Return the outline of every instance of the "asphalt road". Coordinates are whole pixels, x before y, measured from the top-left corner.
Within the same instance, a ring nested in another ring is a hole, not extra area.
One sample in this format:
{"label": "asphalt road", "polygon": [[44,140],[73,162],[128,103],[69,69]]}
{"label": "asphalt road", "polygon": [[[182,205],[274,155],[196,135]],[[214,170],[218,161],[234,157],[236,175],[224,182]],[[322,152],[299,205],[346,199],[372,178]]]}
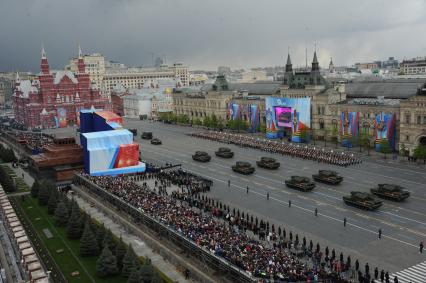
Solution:
{"label": "asphalt road", "polygon": [[[418,253],[419,241],[426,241],[426,175],[423,170],[403,165],[364,160],[363,164],[346,167],[321,164],[311,161],[271,154],[257,150],[228,145],[235,153],[233,159],[222,159],[215,156],[214,151],[223,144],[187,136],[184,134],[195,130],[190,128],[136,120],[128,120],[125,124],[126,128],[138,128],[138,135],[135,139],[140,145],[141,157],[147,161],[181,163],[183,168],[212,179],[215,183],[209,196],[261,218],[285,228],[287,232],[292,231],[299,234],[300,239],[304,236],[325,247],[334,248],[338,254],[342,251],[345,257],[350,254],[353,261],[358,258],[363,266],[367,261],[372,269],[377,266],[393,273],[425,260],[425,256]],[[402,185],[412,192],[410,198],[401,203],[383,200],[384,204],[376,211],[365,211],[345,205],[341,198],[354,190],[367,191],[379,183],[393,183]],[[313,192],[303,193],[288,188],[282,183],[292,175],[301,175],[310,177],[320,169],[331,169],[337,171],[345,178],[340,185],[334,186],[318,183]],[[272,156],[282,163],[278,170],[271,171],[257,167],[254,175],[246,176],[232,172],[231,167],[237,161],[247,161],[254,165],[263,156]],[[199,163],[192,160],[191,155],[197,150],[207,151],[213,158],[209,163]],[[146,140],[141,140],[140,136],[143,131],[152,131],[154,136],[160,138],[164,144],[158,146],[152,145]],[[382,239],[378,239],[379,227],[383,231]],[[347,227],[343,226],[343,217],[347,217]],[[288,200],[292,200],[292,207],[288,207]],[[318,211],[318,216],[313,215],[316,207]],[[271,199],[265,199],[268,191]],[[228,189],[228,180],[232,181]],[[248,185],[249,193],[245,193]]]}

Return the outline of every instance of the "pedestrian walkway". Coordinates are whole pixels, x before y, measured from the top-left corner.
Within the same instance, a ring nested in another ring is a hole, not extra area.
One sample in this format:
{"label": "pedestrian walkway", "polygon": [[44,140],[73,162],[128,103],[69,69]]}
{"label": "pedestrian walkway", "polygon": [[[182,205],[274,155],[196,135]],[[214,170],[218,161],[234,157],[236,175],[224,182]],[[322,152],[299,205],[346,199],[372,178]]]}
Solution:
{"label": "pedestrian walkway", "polygon": [[421,263],[420,263],[411,267],[395,273],[390,276],[391,282],[396,275],[398,278],[398,282],[401,283],[425,283],[426,281],[426,261]]}

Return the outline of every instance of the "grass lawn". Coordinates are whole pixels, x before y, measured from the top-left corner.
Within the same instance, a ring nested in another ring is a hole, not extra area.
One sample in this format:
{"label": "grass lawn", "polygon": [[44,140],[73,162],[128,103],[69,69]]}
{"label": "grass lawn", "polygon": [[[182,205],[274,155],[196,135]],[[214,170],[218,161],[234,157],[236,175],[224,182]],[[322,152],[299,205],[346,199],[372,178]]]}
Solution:
{"label": "grass lawn", "polygon": [[[66,228],[54,226],[54,216],[48,215],[46,207],[39,206],[37,199],[27,196],[23,202],[20,197],[16,198],[17,202],[23,209],[35,228],[39,237],[46,246],[52,256],[66,278],[70,283],[75,282],[87,282],[116,283],[127,282],[127,280],[119,275],[103,279],[96,277],[96,263],[97,257],[79,257],[79,240],[71,240],[66,237]],[[47,228],[53,236],[52,238],[48,239],[42,231]],[[79,271],[80,275],[73,277],[70,274],[75,271]],[[63,253],[56,253],[59,249],[63,249]]]}

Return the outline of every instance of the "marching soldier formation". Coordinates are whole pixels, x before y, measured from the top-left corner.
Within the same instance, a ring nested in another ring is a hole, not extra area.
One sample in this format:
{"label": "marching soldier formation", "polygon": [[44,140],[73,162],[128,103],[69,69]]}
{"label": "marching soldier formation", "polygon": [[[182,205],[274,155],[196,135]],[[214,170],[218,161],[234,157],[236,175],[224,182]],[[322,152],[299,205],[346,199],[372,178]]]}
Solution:
{"label": "marching soldier formation", "polygon": [[315,161],[346,167],[350,165],[358,164],[362,162],[359,158],[354,157],[354,155],[342,152],[328,151],[324,149],[317,148],[306,145],[280,142],[238,134],[219,132],[208,131],[204,132],[199,132],[190,134],[191,136],[230,144],[234,144],[243,147],[252,148],[274,153]]}

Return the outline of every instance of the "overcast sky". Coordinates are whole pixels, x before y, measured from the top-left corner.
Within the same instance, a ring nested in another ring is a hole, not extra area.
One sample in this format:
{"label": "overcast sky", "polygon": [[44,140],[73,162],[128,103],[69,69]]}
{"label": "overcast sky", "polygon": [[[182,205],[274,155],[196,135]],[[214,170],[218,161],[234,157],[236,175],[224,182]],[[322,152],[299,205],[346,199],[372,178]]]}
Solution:
{"label": "overcast sky", "polygon": [[151,53],[165,57],[168,64],[179,61],[189,65],[191,69],[204,69],[215,70],[222,65],[238,68],[284,65],[289,46],[293,64],[301,66],[305,64],[305,44],[308,49],[308,64],[311,60],[316,41],[320,65],[327,68],[331,55],[335,65],[350,65],[359,61],[382,60],[390,56],[400,59],[426,55],[426,1],[416,0],[323,0],[119,0],[0,0],[0,71],[28,70],[39,71],[40,45],[44,44],[51,68],[62,69],[70,57],[77,55],[77,45],[81,45],[84,53],[100,52],[110,59],[130,65],[151,65]]}

